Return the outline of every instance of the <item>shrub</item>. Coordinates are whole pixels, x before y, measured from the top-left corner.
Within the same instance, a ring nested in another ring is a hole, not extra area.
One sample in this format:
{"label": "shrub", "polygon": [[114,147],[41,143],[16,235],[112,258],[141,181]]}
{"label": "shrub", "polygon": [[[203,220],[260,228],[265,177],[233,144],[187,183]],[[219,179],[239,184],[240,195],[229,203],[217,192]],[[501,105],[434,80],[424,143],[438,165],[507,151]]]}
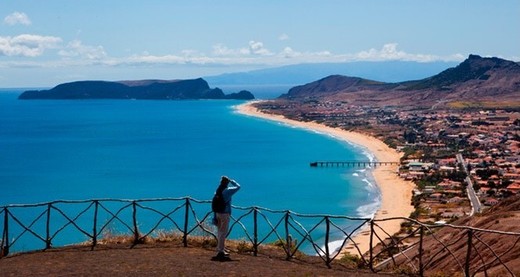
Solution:
{"label": "shrub", "polygon": [[242,240],[238,242],[236,246],[237,250],[237,252],[242,254],[243,253],[250,253],[254,251],[253,246],[252,244],[246,241]]}
{"label": "shrub", "polygon": [[345,265],[347,268],[356,269],[366,268],[366,264],[365,263],[361,257],[357,255],[348,253],[345,253],[339,260],[341,264]]}

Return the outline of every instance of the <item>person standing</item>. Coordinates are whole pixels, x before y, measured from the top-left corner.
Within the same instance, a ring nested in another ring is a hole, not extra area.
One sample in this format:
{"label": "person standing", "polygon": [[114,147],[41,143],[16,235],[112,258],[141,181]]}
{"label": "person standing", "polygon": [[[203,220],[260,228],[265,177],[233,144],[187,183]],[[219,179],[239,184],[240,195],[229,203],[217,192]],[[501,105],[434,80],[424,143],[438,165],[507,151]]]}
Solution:
{"label": "person standing", "polygon": [[214,195],[221,195],[225,204],[225,206],[222,212],[214,212],[214,222],[217,227],[217,254],[216,258],[221,259],[229,257],[229,253],[225,252],[225,242],[228,231],[231,212],[232,208],[231,206],[232,196],[240,189],[240,185],[234,180],[230,179],[226,176],[222,176],[220,183]]}

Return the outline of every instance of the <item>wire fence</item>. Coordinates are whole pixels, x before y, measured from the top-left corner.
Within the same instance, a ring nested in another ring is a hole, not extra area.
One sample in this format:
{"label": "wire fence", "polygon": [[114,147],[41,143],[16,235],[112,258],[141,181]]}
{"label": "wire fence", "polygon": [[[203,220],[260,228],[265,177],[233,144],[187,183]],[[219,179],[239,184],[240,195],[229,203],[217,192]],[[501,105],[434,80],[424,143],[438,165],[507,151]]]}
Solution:
{"label": "wire fence", "polygon": [[[479,229],[465,226],[443,225],[429,225],[409,218],[399,217],[381,219],[361,218],[333,215],[301,214],[290,211],[272,210],[260,207],[234,207],[228,237],[240,239],[250,245],[255,256],[259,253],[261,245],[276,243],[282,247],[288,260],[300,252],[317,256],[330,268],[338,260],[350,259],[356,262],[358,268],[368,268],[374,272],[387,271],[397,269],[422,276],[441,270],[445,273],[458,272],[468,276],[499,270],[504,276],[516,276],[517,272],[504,259],[505,255],[516,251],[520,257],[520,233]],[[0,228],[2,235],[0,242],[0,258],[18,252],[49,249],[53,247],[86,242],[93,250],[104,236],[111,234],[131,236],[134,246],[163,232],[181,233],[183,246],[188,246],[189,238],[204,235],[216,238],[216,231],[211,224],[212,212],[209,200],[198,200],[188,197],[132,200],[118,199],[101,199],[70,201],[60,200],[46,203],[0,206]],[[402,227],[401,235],[388,234],[380,225],[386,221],[398,221]],[[367,232],[369,237],[368,251],[364,252],[357,243],[357,235]],[[345,255],[341,249],[348,249],[349,254]]]}

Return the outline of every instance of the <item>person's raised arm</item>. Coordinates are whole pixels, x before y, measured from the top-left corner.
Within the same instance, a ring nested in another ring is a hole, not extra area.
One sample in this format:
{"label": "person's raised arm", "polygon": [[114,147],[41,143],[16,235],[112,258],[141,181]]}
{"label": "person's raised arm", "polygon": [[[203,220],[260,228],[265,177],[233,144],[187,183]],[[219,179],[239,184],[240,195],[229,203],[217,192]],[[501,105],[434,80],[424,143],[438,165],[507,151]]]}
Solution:
{"label": "person's raised arm", "polygon": [[233,186],[233,188],[231,187],[228,188],[233,189],[237,190],[241,188],[239,187],[241,187],[239,183],[232,179],[229,179],[230,182]]}

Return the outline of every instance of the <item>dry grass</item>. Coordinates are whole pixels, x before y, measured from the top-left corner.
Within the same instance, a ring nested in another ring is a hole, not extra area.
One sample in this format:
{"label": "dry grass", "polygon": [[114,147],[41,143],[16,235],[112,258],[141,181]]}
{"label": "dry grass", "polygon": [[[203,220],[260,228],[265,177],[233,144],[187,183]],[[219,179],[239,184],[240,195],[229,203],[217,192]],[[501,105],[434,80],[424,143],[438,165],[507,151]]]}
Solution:
{"label": "dry grass", "polygon": [[[137,244],[149,247],[158,247],[161,245],[183,245],[183,234],[179,232],[175,232],[163,230],[157,230],[152,235],[139,240]],[[135,238],[131,235],[127,235],[115,234],[110,231],[104,231],[101,239],[97,240],[97,244],[101,246],[126,245],[134,245]],[[287,255],[285,251],[285,241],[280,240],[267,244],[263,244],[258,246],[257,252],[270,257],[281,259],[287,259]],[[189,235],[188,242],[190,247],[199,248],[209,250],[214,250],[217,245],[217,240],[213,236],[200,231],[198,235]],[[253,255],[255,250],[252,242],[245,240],[226,240],[226,247],[230,252],[245,255]],[[341,257],[334,262],[343,268],[350,269],[367,269],[367,267],[358,255],[352,255],[348,254]],[[293,254],[292,259],[294,259],[315,264],[320,264],[325,263],[315,256],[310,256],[296,249],[294,244],[290,249]],[[93,242],[89,241],[80,244],[80,246],[91,246]]]}

